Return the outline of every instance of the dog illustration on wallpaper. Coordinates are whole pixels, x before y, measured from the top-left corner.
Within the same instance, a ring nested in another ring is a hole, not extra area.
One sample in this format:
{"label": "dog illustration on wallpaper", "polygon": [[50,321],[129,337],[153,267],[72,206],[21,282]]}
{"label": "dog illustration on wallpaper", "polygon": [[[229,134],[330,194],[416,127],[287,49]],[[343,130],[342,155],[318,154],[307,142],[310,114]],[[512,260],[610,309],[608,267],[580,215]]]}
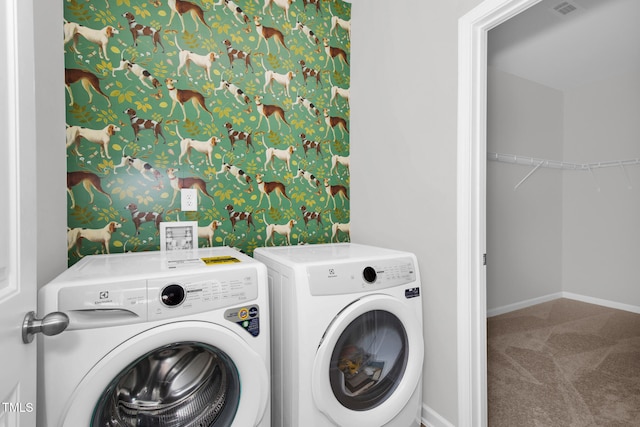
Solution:
{"label": "dog illustration on wallpaper", "polygon": [[286,188],[284,184],[278,181],[266,182],[262,179],[264,175],[258,173],[255,175],[258,188],[260,192],[260,196],[259,201],[257,206],[261,205],[263,198],[266,194],[268,202],[269,208],[270,210],[272,206],[270,197],[271,193],[275,193],[279,200],[282,206],[282,197],[286,198],[292,207],[292,202],[286,193]]}
{"label": "dog illustration on wallpaper", "polygon": [[198,177],[186,177],[182,178],[177,176],[176,173],[180,169],[172,168],[168,168],[166,172],[170,182],[171,188],[174,190],[171,202],[169,206],[173,206],[174,203],[179,192],[184,189],[193,188],[197,190],[203,195],[207,197],[211,200],[213,205],[215,205],[215,199],[207,192],[206,183],[204,180]]}
{"label": "dog illustration on wallpaper", "polygon": [[245,94],[243,90],[236,85],[224,79],[222,79],[219,86],[214,89],[214,94],[216,94],[218,90],[224,90],[225,97],[228,97],[228,93],[229,94],[233,95],[237,102],[244,106],[245,105],[249,106],[247,112],[251,112],[250,100],[249,96]]}
{"label": "dog illustration on wallpaper", "polygon": [[207,23],[204,16],[204,12],[200,6],[190,2],[182,0],[167,0],[167,4],[171,10],[170,19],[168,25],[170,27],[176,12],[178,15],[182,25],[182,32],[186,32],[183,14],[188,13],[190,14],[195,24],[195,31],[199,32],[199,21],[208,28],[210,35],[212,35],[212,29]]}
{"label": "dog illustration on wallpaper", "polygon": [[300,208],[305,226],[307,229],[309,221],[316,221],[316,226],[318,229],[322,225],[323,225],[321,216],[321,212],[311,211],[310,212],[304,204]]}
{"label": "dog illustration on wallpaper", "polygon": [[154,46],[153,53],[157,52],[157,45],[159,44],[162,48],[163,53],[166,51],[162,43],[161,36],[160,28],[156,29],[150,26],[144,25],[137,23],[135,16],[130,12],[125,12],[122,16],[126,18],[128,22],[129,28],[133,38],[133,46],[138,46],[137,38],[142,36],[146,36],[151,38]]}
{"label": "dog illustration on wallpaper", "polygon": [[320,112],[318,108],[310,101],[302,96],[298,95],[295,102],[291,104],[294,105],[300,105],[300,107],[306,109],[309,114],[313,117],[314,117],[318,118],[318,123],[320,123],[319,119]]}
{"label": "dog illustration on wallpaper", "polygon": [[334,243],[334,238],[336,243],[339,242],[339,237],[340,233],[344,233],[347,237],[346,241],[350,241],[350,222],[344,223],[339,223],[333,222],[333,219],[330,215],[330,219],[332,226],[332,230],[331,243]]}
{"label": "dog illustration on wallpaper", "polygon": [[305,155],[306,158],[308,150],[315,150],[316,154],[316,158],[321,156],[321,142],[310,140],[306,138],[306,134],[302,133],[299,136],[301,139],[302,144]]}
{"label": "dog illustration on wallpaper", "polygon": [[186,156],[187,163],[192,164],[191,157],[191,153],[192,149],[205,155],[205,161],[208,166],[213,166],[212,158],[213,150],[221,140],[218,137],[214,136],[204,141],[197,140],[190,138],[183,138],[179,130],[179,128],[176,124],[176,133],[180,140],[180,153],[177,164],[182,165],[182,159]]}
{"label": "dog illustration on wallpaper", "polygon": [[320,182],[314,175],[307,171],[299,168],[297,173],[294,179],[299,178],[301,179],[299,180],[306,180],[310,186],[314,189],[318,189],[320,185]]}
{"label": "dog illustration on wallpaper", "polygon": [[94,189],[107,197],[111,206],[112,200],[110,195],[102,189],[101,180],[99,176],[94,173],[86,171],[75,171],[73,172],[67,172],[67,191],[70,197],[71,201],[70,209],[75,209],[76,204],[73,192],[73,188],[79,184],[82,184],[90,197],[89,204],[93,204],[94,200],[94,195],[92,189]]}
{"label": "dog illustration on wallpaper", "polygon": [[341,28],[347,32],[348,39],[351,39],[351,20],[345,20],[339,17],[332,14],[331,21],[330,35],[334,35],[333,34],[335,30],[337,36],[337,28]]}
{"label": "dog illustration on wallpaper", "polygon": [[307,66],[305,60],[300,60],[297,62],[301,65],[301,70],[305,85],[306,87],[308,77],[314,77],[316,81],[316,89],[319,85],[322,86],[321,75],[322,70],[313,69]]}
{"label": "dog illustration on wallpaper", "polygon": [[325,68],[328,67],[329,62],[331,59],[333,66],[333,71],[336,71],[335,64],[335,59],[338,58],[341,65],[341,69],[344,69],[344,65],[350,66],[350,65],[347,59],[347,55],[346,51],[338,47],[334,47],[329,45],[329,39],[323,37],[323,43],[327,57],[326,63],[325,64]]}
{"label": "dog illustration on wallpaper", "polygon": [[198,120],[200,117],[200,109],[205,110],[210,116],[213,121],[213,113],[206,107],[204,95],[194,90],[183,89],[179,89],[175,87],[177,80],[170,78],[165,78],[165,84],[169,92],[170,97],[173,102],[169,116],[172,116],[176,105],[180,104],[183,114],[183,121],[187,121],[187,118],[184,104],[190,101],[196,110]]}
{"label": "dog illustration on wallpaper", "polygon": [[213,247],[213,239],[215,234],[217,230],[222,224],[222,222],[214,219],[211,223],[203,227],[199,226],[198,229],[198,238],[205,239],[210,247]]}
{"label": "dog illustration on wallpaper", "polygon": [[248,72],[248,68],[251,66],[252,72],[256,73],[254,69],[251,62],[251,54],[244,51],[233,48],[229,40],[225,39],[222,43],[225,45],[231,68],[233,68],[233,62],[237,59],[244,61],[245,65],[245,72]]}
{"label": "dog illustration on wallpaper", "polygon": [[272,170],[275,170],[274,164],[274,160],[278,159],[285,163],[286,170],[291,171],[291,159],[293,154],[295,150],[295,146],[291,145],[285,149],[277,149],[273,147],[268,147],[265,142],[263,136],[262,141],[263,145],[265,148],[265,159],[264,168],[266,171],[270,165]]}
{"label": "dog illustration on wallpaper", "polygon": [[155,137],[154,144],[157,144],[158,140],[161,135],[166,145],[166,139],[163,134],[162,129],[162,119],[158,121],[151,119],[144,119],[137,116],[137,112],[133,108],[128,108],[122,112],[129,116],[130,122],[134,133],[134,137],[135,141],[139,141],[139,132],[143,130],[149,130],[153,131]]}
{"label": "dog illustration on wallpaper", "polygon": [[119,222],[111,221],[108,224],[101,228],[96,229],[84,228],[68,228],[67,233],[68,251],[75,247],[75,252],[78,257],[82,257],[80,251],[83,239],[92,242],[101,244],[102,253],[110,254],[110,241],[113,233],[123,225]]}
{"label": "dog illustration on wallpaper", "polygon": [[238,182],[244,186],[249,185],[247,192],[252,192],[253,190],[251,177],[238,167],[229,163],[225,162],[223,156],[223,162],[219,171],[216,172],[215,177],[217,178],[219,174],[224,174],[227,180],[229,180],[229,174],[235,177]]}
{"label": "dog illustration on wallpaper", "polygon": [[281,123],[283,122],[290,128],[291,128],[290,124],[287,122],[284,109],[282,107],[275,105],[270,105],[262,104],[263,97],[260,95],[255,95],[254,100],[256,104],[256,108],[259,114],[260,119],[259,120],[257,126],[259,128],[263,117],[265,118],[268,126],[268,130],[271,131],[270,126],[270,122],[269,120],[271,116],[275,117],[279,130],[281,127]]}
{"label": "dog illustration on wallpaper", "polygon": [[329,105],[333,105],[334,101],[336,106],[339,104],[337,98],[339,97],[343,98],[346,102],[348,107],[350,104],[350,88],[342,88],[336,85],[334,85],[331,79],[331,75],[329,75],[329,82],[331,85],[331,96],[330,100]]}
{"label": "dog illustration on wallpaper", "polygon": [[285,237],[286,243],[287,245],[291,245],[290,237],[294,227],[298,223],[293,219],[292,219],[283,224],[268,224],[263,211],[263,220],[266,228],[265,229],[266,234],[265,241],[265,246],[267,246],[270,240],[272,246],[275,246],[274,238],[276,233]]}
{"label": "dog illustration on wallpaper", "polygon": [[269,7],[269,12],[272,17],[273,15],[273,4],[274,4],[283,10],[286,20],[289,21],[289,9],[294,0],[265,0],[262,12],[264,15],[267,7]]}
{"label": "dog illustration on wallpaper", "polygon": [[247,232],[251,231],[251,226],[253,226],[255,231],[255,225],[253,221],[253,213],[245,211],[243,212],[236,212],[233,205],[229,204],[224,207],[228,212],[228,213],[233,230],[235,233],[235,227],[236,223],[241,221],[245,221],[247,225]]}
{"label": "dog illustration on wallpaper", "polygon": [[91,129],[79,126],[71,126],[67,124],[66,127],[66,148],[68,149],[71,145],[75,146],[74,151],[78,156],[82,156],[79,150],[80,142],[82,138],[99,146],[100,148],[101,157],[106,157],[107,159],[111,159],[108,148],[112,136],[121,130],[119,127],[113,124],[109,124],[101,129]]}
{"label": "dog illustration on wallpaper", "polygon": [[269,40],[273,38],[275,42],[276,46],[278,50],[278,55],[280,52],[280,46],[284,47],[289,53],[289,57],[291,53],[285,42],[283,33],[279,30],[275,28],[263,26],[261,22],[261,18],[258,16],[254,16],[254,23],[256,30],[258,34],[258,44],[255,49],[258,49],[262,40],[264,40],[267,47],[267,53],[270,54],[269,44]]}
{"label": "dog illustration on wallpaper", "polygon": [[278,73],[272,70],[267,69],[264,63],[263,59],[261,59],[261,64],[265,72],[264,74],[265,82],[263,88],[263,92],[266,92],[268,86],[272,94],[274,94],[273,87],[274,81],[283,87],[285,92],[288,97],[290,96],[289,88],[293,79],[296,75],[292,70],[284,74]]}
{"label": "dog illustration on wallpaper", "polygon": [[73,41],[71,50],[77,54],[80,54],[77,48],[77,42],[80,35],[88,41],[97,45],[99,57],[108,60],[107,49],[109,41],[115,34],[119,34],[119,32],[115,27],[108,25],[100,29],[93,29],[74,22],[70,22],[65,19],[63,28],[64,34],[64,43],[65,45],[71,41]]}
{"label": "dog illustration on wallpaper", "polygon": [[177,36],[174,37],[176,46],[179,50],[179,64],[177,70],[177,74],[180,75],[183,68],[189,78],[191,77],[189,68],[191,63],[203,69],[204,71],[205,80],[211,81],[211,68],[216,60],[220,57],[218,54],[212,51],[204,55],[198,54],[188,50],[183,49],[179,46]]}
{"label": "dog illustration on wallpaper", "polygon": [[[164,188],[162,181],[162,174],[149,163],[141,159],[131,156],[125,154],[123,149],[121,161],[119,165],[114,165],[113,170],[115,176],[117,173],[117,168],[126,166],[126,172],[131,175],[130,169],[133,167],[135,169],[142,175],[142,177],[149,181],[156,181],[158,185],[154,189],[160,189]],[[153,175],[153,178],[149,177],[149,173]]]}
{"label": "dog illustration on wallpaper", "polygon": [[[319,45],[319,39],[311,29],[302,22],[297,21],[295,26],[291,29],[292,33],[297,30],[304,34],[312,45]],[[319,0],[318,2],[318,10],[319,8]],[[305,6],[306,8],[306,3]]]}
{"label": "dog illustration on wallpaper", "polygon": [[248,16],[244,12],[233,0],[220,0],[216,3],[213,3],[214,11],[216,6],[222,5],[227,7],[224,11],[230,10],[236,19],[241,24],[249,24],[250,20]]}
{"label": "dog illustration on wallpaper", "polygon": [[335,131],[335,127],[338,127],[341,131],[343,138],[345,135],[345,131],[348,135],[349,132],[346,121],[344,118],[336,116],[329,116],[329,110],[325,108],[323,111],[325,119],[325,122],[327,126],[327,130],[325,134],[325,138],[327,138],[330,129],[332,131],[334,139],[336,139]]}
{"label": "dog illustration on wallpaper", "polygon": [[321,14],[321,7],[320,9],[321,0],[303,0],[304,7],[305,13],[306,11],[307,5],[310,5],[315,6],[316,11],[316,15],[318,15],[320,12]]}
{"label": "dog illustration on wallpaper", "polygon": [[329,144],[329,149],[331,156],[331,165],[330,175],[338,171],[338,165],[342,166],[346,169],[347,173],[350,173],[349,169],[350,161],[349,156],[341,156],[333,153],[331,148],[331,144]]}
{"label": "dog illustration on wallpaper", "polygon": [[229,139],[231,144],[232,151],[234,150],[236,142],[245,140],[246,144],[246,151],[248,154],[251,147],[255,153],[255,148],[252,143],[252,135],[250,132],[240,131],[234,129],[232,123],[226,122],[224,126],[227,130]]}
{"label": "dog illustration on wallpaper", "polygon": [[106,99],[109,107],[111,107],[111,103],[110,99],[102,90],[100,86],[100,79],[93,73],[84,70],[71,68],[65,68],[65,86],[70,98],[69,106],[73,106],[75,103],[73,93],[71,89],[72,84],[80,82],[82,86],[89,98],[89,104],[91,104],[93,99],[93,94],[91,90],[92,89]]}
{"label": "dog illustration on wallpaper", "polygon": [[131,79],[128,74],[133,73],[137,77],[144,86],[150,89],[158,88],[162,86],[162,85],[156,78],[152,76],[150,72],[135,62],[124,59],[124,56],[122,54],[120,61],[119,67],[112,69],[112,77],[116,78],[115,71],[125,71],[124,75],[128,80],[132,80]]}
{"label": "dog illustration on wallpaper", "polygon": [[334,210],[336,207],[336,202],[335,200],[336,196],[339,196],[342,202],[343,207],[346,201],[344,200],[349,200],[346,187],[342,185],[331,185],[329,179],[325,177],[324,182],[325,189],[327,196],[327,203],[325,204],[325,208],[328,207],[329,202],[333,201]]}
{"label": "dog illustration on wallpaper", "polygon": [[163,221],[162,212],[158,212],[150,211],[148,212],[140,211],[135,203],[130,203],[124,207],[125,209],[130,211],[135,229],[135,234],[139,236],[140,232],[139,229],[142,224],[148,222],[155,224],[156,230],[156,234],[159,234],[159,224]]}

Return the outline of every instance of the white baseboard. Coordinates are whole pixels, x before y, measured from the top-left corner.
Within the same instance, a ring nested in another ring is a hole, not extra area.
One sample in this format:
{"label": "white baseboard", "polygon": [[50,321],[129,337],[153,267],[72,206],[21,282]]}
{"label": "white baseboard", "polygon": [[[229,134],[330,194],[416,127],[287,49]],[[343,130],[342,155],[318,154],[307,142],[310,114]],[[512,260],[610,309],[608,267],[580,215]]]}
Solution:
{"label": "white baseboard", "polygon": [[521,309],[563,297],[563,292],[558,292],[560,293],[555,293],[511,304],[493,309],[487,310],[487,317],[491,317]]}
{"label": "white baseboard", "polygon": [[576,294],[569,292],[559,292],[507,305],[493,309],[487,310],[487,317],[491,317],[521,309],[560,298],[565,298],[612,308],[635,313],[640,314],[640,307],[608,300]]}
{"label": "white baseboard", "polygon": [[455,427],[455,426],[423,402],[422,409],[422,424],[427,427]]}
{"label": "white baseboard", "polygon": [[562,297],[579,301],[598,305],[606,307],[630,312],[640,314],[640,307],[608,300],[586,296],[581,295],[568,292],[562,292]]}

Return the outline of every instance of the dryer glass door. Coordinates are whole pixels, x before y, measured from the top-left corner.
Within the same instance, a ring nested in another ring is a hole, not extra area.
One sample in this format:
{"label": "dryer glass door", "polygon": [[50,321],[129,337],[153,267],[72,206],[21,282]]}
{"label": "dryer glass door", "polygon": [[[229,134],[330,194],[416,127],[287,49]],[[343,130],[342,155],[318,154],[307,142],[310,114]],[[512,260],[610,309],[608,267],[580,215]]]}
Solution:
{"label": "dryer glass door", "polygon": [[354,301],[337,314],[327,329],[317,350],[312,373],[312,394],[318,409],[337,425],[346,426],[382,426],[401,413],[420,385],[424,350],[421,321],[403,300],[386,295],[372,294]]}
{"label": "dryer glass door", "polygon": [[407,335],[401,322],[396,316],[386,311],[374,310],[360,315],[346,327],[337,342],[331,357],[329,377],[333,393],[338,401],[345,407],[357,411],[370,410],[386,400],[393,393],[404,374],[408,357]]}
{"label": "dryer glass door", "polygon": [[217,348],[206,344],[194,342],[182,342],[164,346],[147,353],[135,361],[117,375],[102,394],[92,418],[91,426],[139,426],[160,427],[227,426],[231,424],[239,405],[240,387],[238,372],[229,356]]}

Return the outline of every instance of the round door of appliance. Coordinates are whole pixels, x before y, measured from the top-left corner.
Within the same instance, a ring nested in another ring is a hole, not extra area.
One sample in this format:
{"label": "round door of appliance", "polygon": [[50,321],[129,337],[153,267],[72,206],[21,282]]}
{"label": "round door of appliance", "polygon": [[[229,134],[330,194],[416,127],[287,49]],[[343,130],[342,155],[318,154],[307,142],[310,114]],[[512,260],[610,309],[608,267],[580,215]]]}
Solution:
{"label": "round door of appliance", "polygon": [[263,358],[235,333],[219,325],[201,321],[183,321],[154,327],[130,338],[108,353],[87,374],[71,396],[60,426],[69,427],[75,426],[102,427],[108,426],[235,427],[255,426],[264,416],[269,394],[268,371]]}
{"label": "round door of appliance", "polygon": [[383,426],[395,417],[406,405],[420,381],[424,354],[421,320],[404,304],[392,296],[375,294],[359,299],[342,310],[330,324],[317,351],[313,367],[312,378],[313,397],[317,407],[336,424],[344,427],[365,425],[369,427]]}

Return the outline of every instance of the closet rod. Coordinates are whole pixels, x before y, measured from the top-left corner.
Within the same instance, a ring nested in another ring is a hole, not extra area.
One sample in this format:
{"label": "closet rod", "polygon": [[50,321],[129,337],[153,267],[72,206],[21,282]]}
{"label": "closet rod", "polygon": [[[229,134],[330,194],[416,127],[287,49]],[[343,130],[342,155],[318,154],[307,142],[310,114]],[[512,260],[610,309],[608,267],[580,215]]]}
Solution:
{"label": "closet rod", "polygon": [[587,163],[579,163],[553,160],[510,154],[488,152],[487,155],[488,160],[516,164],[531,166],[535,167],[541,164],[541,167],[572,170],[579,170],[588,171],[591,169],[613,167],[621,167],[635,165],[640,165],[640,158],[625,160],[621,160]]}
{"label": "closet rod", "polygon": [[588,171],[592,177],[598,192],[600,188],[594,173],[593,175],[593,169],[601,168],[620,167],[625,178],[628,189],[632,188],[625,166],[640,165],[640,158],[625,160],[588,163],[578,163],[536,158],[532,157],[509,154],[488,152],[487,155],[488,160],[528,166],[534,167],[513,189],[516,190],[531,176],[541,167],[570,170]]}

